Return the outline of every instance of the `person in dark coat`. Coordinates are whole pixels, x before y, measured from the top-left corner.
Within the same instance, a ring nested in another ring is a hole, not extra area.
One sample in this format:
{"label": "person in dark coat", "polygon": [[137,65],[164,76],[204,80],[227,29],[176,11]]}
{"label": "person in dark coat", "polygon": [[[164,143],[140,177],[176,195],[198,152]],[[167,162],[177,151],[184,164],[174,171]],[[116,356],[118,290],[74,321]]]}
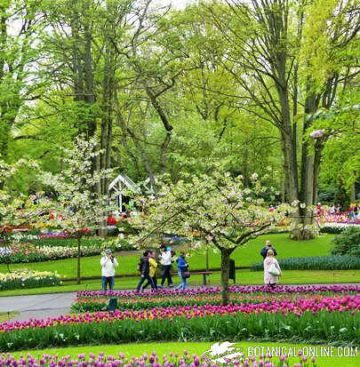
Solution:
{"label": "person in dark coat", "polygon": [[265,260],[265,259],[267,255],[268,250],[270,249],[274,252],[274,256],[277,256],[277,252],[268,239],[265,244],[265,247],[263,247],[260,253],[264,260]]}
{"label": "person in dark coat", "polygon": [[137,290],[138,292],[143,289],[142,288],[143,283],[147,280],[151,286],[152,289],[156,289],[155,285],[152,278],[150,276],[149,252],[150,251],[144,251],[143,256],[140,260],[139,267],[140,274],[140,278],[139,282],[137,286]]}

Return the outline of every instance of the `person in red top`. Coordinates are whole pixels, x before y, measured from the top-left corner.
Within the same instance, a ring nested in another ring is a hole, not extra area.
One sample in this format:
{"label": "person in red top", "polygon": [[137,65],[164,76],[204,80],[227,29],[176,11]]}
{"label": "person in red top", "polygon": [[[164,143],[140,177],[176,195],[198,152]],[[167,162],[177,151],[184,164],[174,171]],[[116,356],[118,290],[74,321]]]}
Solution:
{"label": "person in red top", "polygon": [[117,221],[115,217],[111,214],[107,217],[107,225],[111,226],[116,225]]}

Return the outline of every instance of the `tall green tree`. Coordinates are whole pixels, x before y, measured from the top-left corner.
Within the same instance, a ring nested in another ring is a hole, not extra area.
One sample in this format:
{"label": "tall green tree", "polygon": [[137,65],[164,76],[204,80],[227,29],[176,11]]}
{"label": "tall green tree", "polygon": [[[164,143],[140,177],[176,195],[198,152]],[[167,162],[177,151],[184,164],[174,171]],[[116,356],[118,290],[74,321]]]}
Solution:
{"label": "tall green tree", "polygon": [[17,0],[13,1],[3,0],[0,3],[0,153],[3,159],[8,160],[9,143],[11,130],[18,118],[21,108],[26,102],[31,101],[37,98],[37,89],[35,65],[39,58],[39,43],[37,39],[42,30],[41,19],[39,12],[39,1],[29,1]]}
{"label": "tall green tree", "polygon": [[[272,124],[279,130],[283,160],[284,186],[284,198],[288,201],[298,201],[306,204],[305,208],[299,207],[298,217],[301,223],[310,214],[307,208],[316,201],[316,190],[324,139],[318,140],[312,144],[308,137],[312,130],[314,116],[322,109],[329,110],[335,107],[339,90],[347,87],[347,81],[355,76],[348,71],[355,65],[352,50],[359,25],[355,1],[344,2],[315,0],[310,2],[279,0],[251,1],[251,4],[235,0],[226,0],[226,7],[218,3],[208,6],[208,14],[221,32],[228,45],[228,52],[223,59],[223,64],[241,90],[245,92],[254,107],[250,107],[250,111],[257,115],[260,109],[262,119]],[[320,39],[319,48],[314,47],[314,39]],[[249,110],[249,104],[246,100],[243,105]]]}

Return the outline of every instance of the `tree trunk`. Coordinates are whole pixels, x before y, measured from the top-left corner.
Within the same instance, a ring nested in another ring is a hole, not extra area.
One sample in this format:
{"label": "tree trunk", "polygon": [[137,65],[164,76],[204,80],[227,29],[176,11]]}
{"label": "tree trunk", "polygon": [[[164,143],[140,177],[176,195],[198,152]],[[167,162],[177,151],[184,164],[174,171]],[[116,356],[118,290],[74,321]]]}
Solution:
{"label": "tree trunk", "polygon": [[282,147],[284,163],[283,162],[284,172],[285,186],[286,198],[288,202],[292,202],[298,199],[297,169],[297,164],[295,160],[295,154],[296,146],[294,146],[291,131],[289,132],[282,132]]}
{"label": "tree trunk", "polygon": [[317,141],[315,144],[314,164],[313,169],[313,204],[317,203],[318,197],[318,193],[317,189],[318,183],[318,179],[320,171],[321,158],[323,147],[324,145],[322,141]]}
{"label": "tree trunk", "polygon": [[[4,160],[6,161],[8,156],[9,141],[10,137],[10,132],[11,128],[9,123],[7,119],[5,118],[1,118],[0,125],[0,157]],[[0,106],[0,111],[2,108],[2,106]]]}
{"label": "tree trunk", "polygon": [[79,236],[77,240],[77,259],[77,284],[80,284],[81,282],[81,236]]}
{"label": "tree trunk", "polygon": [[221,273],[222,295],[222,302],[223,306],[228,304],[230,299],[229,298],[229,272],[230,256],[232,252],[232,250],[228,249],[220,248],[221,254]]}

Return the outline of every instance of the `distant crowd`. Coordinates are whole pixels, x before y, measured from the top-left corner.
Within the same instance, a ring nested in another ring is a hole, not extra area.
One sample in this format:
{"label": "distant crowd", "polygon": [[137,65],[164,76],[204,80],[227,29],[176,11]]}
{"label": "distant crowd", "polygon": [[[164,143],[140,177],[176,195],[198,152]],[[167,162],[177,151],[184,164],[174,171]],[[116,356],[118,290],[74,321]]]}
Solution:
{"label": "distant crowd", "polygon": [[[150,286],[153,291],[164,287],[167,282],[167,287],[182,290],[187,288],[187,281],[190,276],[189,265],[186,259],[186,254],[182,251],[178,257],[175,251],[170,247],[165,245],[161,245],[158,257],[153,249],[144,251],[138,264],[139,281],[136,288],[136,292],[141,292]],[[277,252],[270,241],[266,241],[265,245],[261,250],[260,254],[263,258],[264,270],[264,283],[270,287],[274,288],[279,281],[281,274],[281,270],[278,261],[276,260]],[[118,265],[118,262],[109,248],[103,255],[100,261],[102,272],[102,288],[105,292],[108,289],[112,290],[114,287],[115,270]],[[172,275],[172,270],[173,264],[176,264],[177,271],[180,282],[177,286],[174,286]],[[161,270],[161,281],[159,285],[157,275],[160,268]]]}
{"label": "distant crowd", "polygon": [[[186,256],[184,252],[180,252],[179,256],[177,256],[175,251],[170,247],[165,245],[160,245],[160,253],[157,258],[155,250],[148,250],[144,251],[139,261],[137,270],[140,278],[137,286],[136,291],[140,292],[150,286],[153,291],[164,287],[166,282],[168,287],[183,290],[187,288],[187,279],[190,277],[189,266],[186,260]],[[102,270],[102,289],[105,290],[108,288],[113,290],[114,284],[115,269],[118,265],[118,262],[109,248],[104,254],[100,261],[100,263]],[[180,281],[178,285],[174,287],[172,273],[173,264],[175,264]],[[161,269],[161,281],[159,285],[157,276],[159,268]]]}

